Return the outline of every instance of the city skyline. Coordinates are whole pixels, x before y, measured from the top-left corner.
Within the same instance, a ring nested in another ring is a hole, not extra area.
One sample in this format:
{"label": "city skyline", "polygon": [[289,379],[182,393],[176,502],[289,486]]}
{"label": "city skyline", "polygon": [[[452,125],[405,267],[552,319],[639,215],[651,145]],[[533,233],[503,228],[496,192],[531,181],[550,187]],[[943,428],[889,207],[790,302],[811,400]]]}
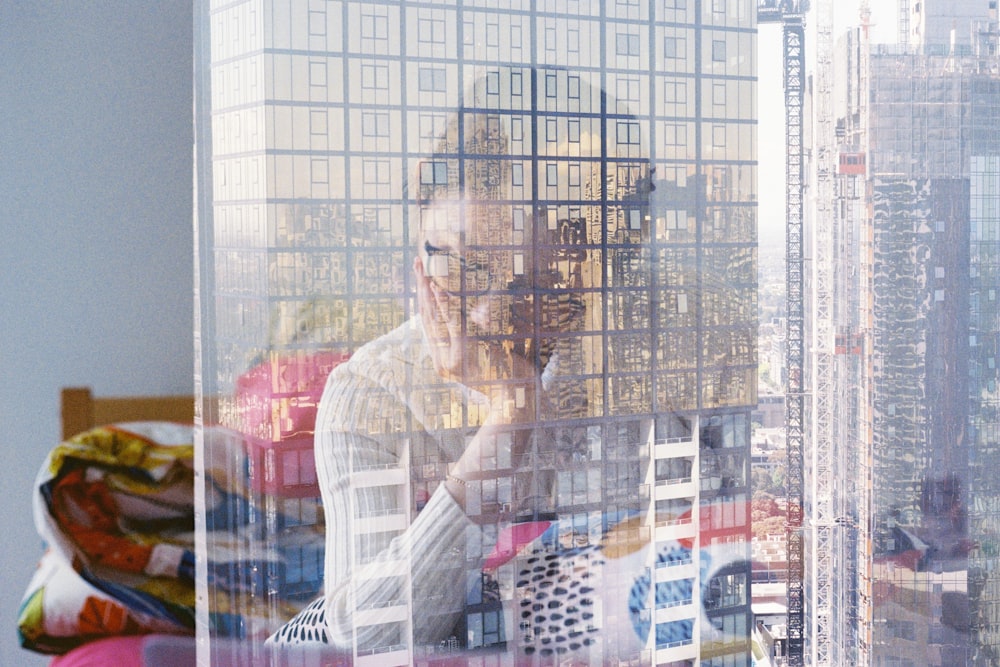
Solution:
{"label": "city skyline", "polygon": [[[900,665],[984,665],[996,662],[996,598],[992,579],[996,489],[990,472],[995,454],[995,372],[988,361],[995,355],[996,308],[982,293],[995,289],[995,247],[982,242],[995,224],[987,201],[996,175],[990,172],[1000,145],[994,130],[999,112],[996,50],[996,10],[976,3],[923,3],[899,27],[900,43],[883,46],[870,41],[864,29],[849,30],[838,42],[830,96],[837,106],[824,112],[835,131],[818,139],[817,155],[834,155],[831,219],[816,224],[814,246],[830,255],[815,260],[812,331],[830,333],[832,341],[817,335],[810,359],[815,405],[808,505],[812,507],[807,610],[812,658],[819,664]],[[958,24],[965,28],[964,36],[947,30]]]}

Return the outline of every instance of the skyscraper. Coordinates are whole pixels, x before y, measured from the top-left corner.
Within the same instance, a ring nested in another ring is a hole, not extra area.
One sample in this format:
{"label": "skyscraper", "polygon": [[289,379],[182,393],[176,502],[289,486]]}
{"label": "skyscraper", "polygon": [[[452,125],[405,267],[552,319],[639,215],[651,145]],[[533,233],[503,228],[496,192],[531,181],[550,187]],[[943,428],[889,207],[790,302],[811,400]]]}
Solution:
{"label": "skyscraper", "polygon": [[[832,247],[837,284],[833,312],[833,385],[827,388],[835,403],[834,436],[836,479],[816,480],[832,498],[836,516],[833,562],[842,576],[836,576],[829,622],[819,626],[832,640],[838,665],[994,665],[998,655],[995,626],[998,609],[993,583],[995,530],[996,373],[990,365],[996,342],[995,272],[996,244],[983,241],[993,227],[988,211],[996,205],[993,168],[1000,145],[995,129],[1000,106],[995,43],[988,37],[996,20],[982,6],[980,21],[965,18],[966,38],[946,47],[930,38],[913,45],[869,45],[865,26],[847,33],[838,48],[835,108],[837,168]],[[927,12],[923,35],[941,34],[947,21]]]}
{"label": "skyscraper", "polygon": [[[756,326],[755,3],[751,0],[667,0],[663,2],[576,0],[494,3],[245,0],[225,4],[202,2],[199,114],[200,378],[204,395],[215,398],[205,417],[248,436],[250,486],[274,512],[260,517],[262,551],[275,531],[321,529],[322,515],[312,511],[317,479],[311,461],[317,392],[331,369],[352,365],[416,318],[414,264],[465,310],[481,306],[488,292],[490,337],[506,354],[529,353],[553,371],[546,402],[559,450],[548,452],[538,436],[505,429],[486,445],[476,475],[463,481],[472,528],[462,547],[433,566],[463,592],[454,631],[433,646],[421,642],[418,626],[437,612],[427,605],[411,559],[383,555],[408,535],[447,482],[456,464],[425,438],[471,442],[482,422],[463,392],[434,381],[421,388],[419,412],[365,414],[364,434],[405,443],[398,458],[378,464],[350,457],[345,498],[354,498],[338,550],[354,573],[380,561],[395,593],[373,604],[352,583],[351,655],[358,664],[412,664],[468,650],[500,649],[500,657],[576,646],[593,664],[746,665],[750,664],[749,416],[756,403]],[[581,558],[618,540],[646,560],[625,579],[607,574],[601,585],[621,597],[582,611],[585,648],[552,629],[544,614],[518,607],[529,595],[532,553],[517,553],[484,575],[483,562],[502,547],[506,526],[555,525],[540,547]],[[465,258],[430,244],[437,190],[477,201]],[[256,636],[286,621],[266,588],[247,600],[247,608],[269,609],[246,634]],[[532,297],[528,323],[550,335],[526,343],[516,327],[518,297]],[[489,394],[505,371],[487,354],[477,391]],[[543,489],[548,506],[524,505],[528,489]],[[297,572],[309,571],[313,552],[299,556]],[[272,587],[287,586],[287,574],[274,574]],[[207,612],[218,612],[207,588]]]}
{"label": "skyscraper", "polygon": [[981,30],[976,24],[987,20],[987,9],[996,10],[996,4],[979,0],[924,0],[920,1],[900,0],[898,7],[898,42],[926,53],[947,54],[953,47],[960,52],[968,50],[979,41]]}

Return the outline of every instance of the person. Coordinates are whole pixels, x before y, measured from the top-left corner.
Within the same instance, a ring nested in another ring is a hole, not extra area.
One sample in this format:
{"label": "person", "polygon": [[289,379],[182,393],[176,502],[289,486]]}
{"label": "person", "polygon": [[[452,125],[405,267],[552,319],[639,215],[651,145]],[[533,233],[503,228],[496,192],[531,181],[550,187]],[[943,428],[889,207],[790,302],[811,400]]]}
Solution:
{"label": "person", "polygon": [[[416,253],[412,268],[419,314],[398,329],[360,348],[350,361],[331,374],[318,411],[316,446],[317,466],[327,518],[326,619],[332,642],[382,646],[392,639],[373,635],[394,631],[391,624],[368,623],[355,638],[352,608],[377,608],[412,597],[414,642],[432,646],[456,634],[466,602],[465,569],[467,535],[480,528],[470,511],[470,486],[498,473],[482,470],[487,453],[508,442],[511,466],[530,470],[527,481],[510,489],[510,506],[533,513],[551,508],[551,473],[530,463],[531,432],[516,425],[533,425],[550,406],[542,400],[542,375],[552,359],[531,313],[543,285],[529,274],[535,260],[530,238],[514,239],[513,207],[505,202],[506,140],[487,117],[479,116],[463,129],[471,136],[464,145],[465,179],[459,186],[457,175],[422,175]],[[366,485],[363,476],[375,469],[380,482],[387,470],[409,469],[411,486],[423,490],[423,470],[412,464],[418,460],[435,470],[429,476],[442,478],[409,526],[384,545],[382,533],[359,534],[357,519],[408,505],[398,486]],[[406,561],[412,565],[407,577],[386,577],[392,563]],[[364,559],[342,547],[354,541],[365,555],[378,554],[359,569],[351,564]],[[546,277],[545,289],[554,290],[559,282],[547,271],[538,271]],[[434,159],[419,170],[440,169],[440,162]]]}
{"label": "person", "polygon": [[[484,560],[502,566],[522,542],[538,534],[510,528],[557,518],[561,495],[573,493],[558,481],[561,471],[586,471],[601,450],[594,426],[580,421],[598,415],[603,357],[592,341],[604,318],[599,265],[591,266],[594,241],[583,215],[557,217],[516,197],[513,173],[517,159],[510,149],[509,113],[458,110],[433,155],[417,165],[416,250],[411,266],[418,313],[398,328],[362,346],[329,375],[316,418],[315,455],[326,520],[325,590],[323,600],[306,610],[327,642],[363,653],[405,645],[404,633],[423,647],[503,645],[515,628],[474,629],[467,626],[469,604],[487,614],[501,602],[529,604],[524,585],[514,595],[512,575],[483,569]],[[600,156],[583,160],[581,181],[592,186],[587,196],[599,198],[607,167]],[[628,189],[646,196],[651,188],[648,164],[637,160]],[[295,620],[278,634],[286,642],[315,635],[298,631]],[[573,536],[573,558],[587,542],[587,528]],[[399,608],[413,609],[412,617],[400,619]]]}

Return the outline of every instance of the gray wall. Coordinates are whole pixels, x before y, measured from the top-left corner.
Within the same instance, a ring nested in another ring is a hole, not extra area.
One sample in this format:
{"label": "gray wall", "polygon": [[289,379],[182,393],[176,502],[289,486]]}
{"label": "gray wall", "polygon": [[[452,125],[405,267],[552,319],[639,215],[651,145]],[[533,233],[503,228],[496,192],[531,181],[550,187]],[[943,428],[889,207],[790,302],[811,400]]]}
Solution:
{"label": "gray wall", "polygon": [[100,394],[185,393],[193,391],[191,179],[191,2],[125,0],[4,0],[0,5],[0,220],[0,493],[3,499],[0,574],[0,665],[46,664],[46,660],[18,648],[15,629],[18,603],[42,549],[31,519],[32,481],[45,454],[58,440],[58,392],[64,385],[89,384]]}

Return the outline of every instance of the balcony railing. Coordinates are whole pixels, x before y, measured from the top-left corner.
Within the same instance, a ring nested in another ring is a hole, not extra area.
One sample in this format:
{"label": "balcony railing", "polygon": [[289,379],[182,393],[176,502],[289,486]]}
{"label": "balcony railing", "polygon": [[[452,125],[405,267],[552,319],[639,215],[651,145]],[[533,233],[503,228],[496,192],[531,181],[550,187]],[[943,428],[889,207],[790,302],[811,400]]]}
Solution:
{"label": "balcony railing", "polygon": [[402,468],[400,463],[369,463],[367,464],[360,464],[354,467],[354,471],[358,472],[376,470],[385,470]]}
{"label": "balcony railing", "polygon": [[669,608],[681,606],[688,605],[692,604],[693,598],[689,597],[684,599],[672,600],[661,602],[656,604],[656,608],[659,609]]}
{"label": "balcony railing", "polygon": [[388,516],[400,515],[404,513],[404,510],[397,508],[385,508],[383,509],[376,509],[364,511],[358,511],[356,514],[356,518],[363,519],[374,518]]}
{"label": "balcony railing", "polygon": [[689,550],[686,555],[677,559],[666,561],[656,561],[656,567],[659,568],[670,567],[693,564],[693,559]]}
{"label": "balcony railing", "polygon": [[675,485],[689,483],[693,480],[691,476],[686,477],[681,477],[662,480],[657,480],[656,483],[657,486]]}
{"label": "balcony railing", "polygon": [[405,604],[405,602],[397,599],[393,599],[389,600],[383,600],[375,601],[356,606],[356,611],[362,611],[394,607]]}
{"label": "balcony railing", "polygon": [[357,656],[368,656],[407,650],[407,644],[394,644],[388,646],[365,649],[357,649]]}
{"label": "balcony railing", "polygon": [[692,518],[689,516],[685,517],[663,520],[659,520],[655,523],[657,527],[685,525],[692,523]]}

